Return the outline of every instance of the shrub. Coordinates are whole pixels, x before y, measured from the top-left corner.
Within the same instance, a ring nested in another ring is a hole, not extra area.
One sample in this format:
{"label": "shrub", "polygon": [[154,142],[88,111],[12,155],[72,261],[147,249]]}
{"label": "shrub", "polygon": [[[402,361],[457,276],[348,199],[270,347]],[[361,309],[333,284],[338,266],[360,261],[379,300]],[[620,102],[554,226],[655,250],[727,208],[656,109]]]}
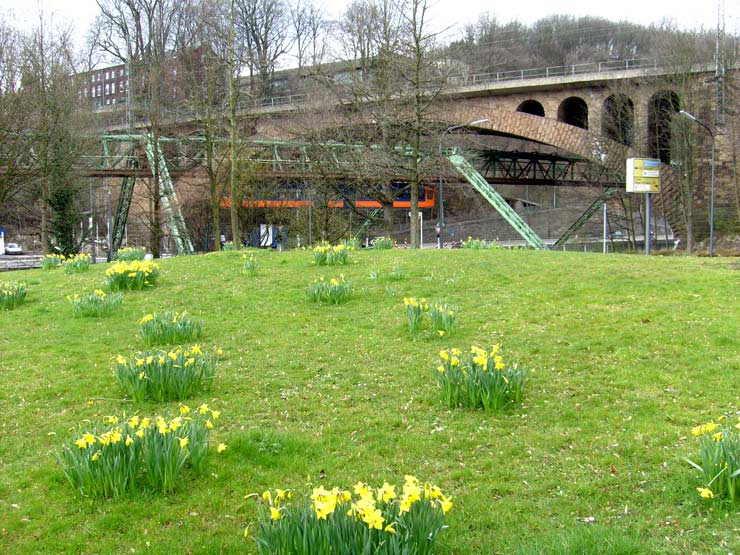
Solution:
{"label": "shrub", "polygon": [[193,318],[185,312],[166,311],[161,313],[151,313],[146,315],[139,321],[140,327],[140,333],[143,339],[145,346],[149,347],[157,345],[190,343],[199,340],[202,336],[202,321]]}
{"label": "shrub", "polygon": [[86,271],[90,268],[91,260],[91,255],[86,253],[81,253],[65,258],[62,262],[62,266],[66,273],[80,273]]}
{"label": "shrub", "polygon": [[146,251],[145,247],[123,247],[116,252],[116,256],[117,260],[122,261],[143,261],[146,255]]}
{"label": "shrub", "polygon": [[45,270],[54,269],[60,266],[64,260],[64,256],[57,254],[47,254],[43,256],[41,263],[41,268]]}
{"label": "shrub", "polygon": [[254,277],[257,275],[258,267],[257,260],[253,254],[243,254],[242,257],[243,263],[241,271],[244,276],[250,277]]}
{"label": "shrub", "polygon": [[[184,468],[189,466],[197,473],[202,472],[207,462],[209,433],[220,413],[203,404],[192,412],[189,407],[182,405],[180,409],[180,416],[167,420],[160,415],[152,419],[136,415],[121,423],[114,417],[107,417],[103,425],[89,429],[80,429],[75,439],[71,438],[63,444],[56,456],[62,466],[66,478],[82,496],[117,498],[133,493],[146,484],[154,491],[169,493],[173,491]],[[216,450],[220,452],[227,447],[221,443]]]}
{"label": "shrub", "polygon": [[473,239],[472,237],[468,237],[468,239],[462,242],[461,245],[462,248],[475,249],[497,249],[501,246],[495,241],[488,241],[481,239]]}
{"label": "shrub", "polygon": [[442,391],[445,404],[448,408],[464,407],[473,408],[482,408],[487,411],[499,411],[520,403],[523,399],[523,392],[526,379],[526,371],[518,368],[516,364],[507,366],[499,352],[501,346],[495,345],[490,352],[475,346],[463,357],[460,349],[453,349],[440,351],[441,364],[437,367],[437,378]]}
{"label": "shrub", "polygon": [[424,298],[418,300],[412,297],[410,298],[404,298],[404,304],[408,321],[409,331],[413,333],[417,332],[421,327],[424,315],[429,307]]}
{"label": "shrub", "polygon": [[320,244],[313,248],[313,263],[318,266],[329,265],[343,265],[348,263],[349,259],[349,253],[353,249],[342,244],[333,246],[329,244]]}
{"label": "shrub", "polygon": [[122,305],[123,295],[120,293],[115,293],[107,294],[103,291],[98,289],[91,293],[80,296],[76,294],[72,296],[68,295],[67,299],[72,305],[73,315],[77,317],[98,317],[110,314]]}
{"label": "shrub", "polygon": [[141,290],[145,288],[154,286],[159,276],[159,265],[152,261],[142,261],[134,260],[132,261],[119,261],[106,270],[106,276],[108,280],[108,286],[112,291],[129,290]]}
{"label": "shrub", "polygon": [[228,242],[224,242],[221,246],[221,250],[224,251],[233,251],[235,250],[234,243],[231,241],[226,241]]}
{"label": "shrub", "polygon": [[401,492],[396,492],[396,486],[386,483],[375,489],[359,481],[352,492],[335,488],[328,490],[323,487],[313,488],[309,499],[294,500],[292,492],[279,489],[265,491],[261,496],[263,503],[256,535],[259,554],[287,553],[298,555],[321,555],[325,554],[428,555],[433,553],[438,534],[445,528],[444,521],[445,515],[452,507],[452,503],[437,486],[427,483],[422,486],[415,477],[407,475]]}
{"label": "shrub", "polygon": [[370,242],[374,249],[385,250],[394,248],[395,244],[394,240],[392,238],[384,237],[377,237]]}
{"label": "shrub", "polygon": [[201,391],[209,391],[213,381],[217,364],[217,355],[203,352],[197,343],[188,349],[179,348],[169,351],[152,351],[137,353],[127,358],[121,355],[116,358],[116,377],[119,384],[126,394],[136,402],[142,402],[146,400],[161,402],[186,399]]}
{"label": "shrub", "polygon": [[0,309],[9,310],[13,309],[24,303],[27,291],[27,285],[23,282],[4,282],[0,281]]}
{"label": "shrub", "polygon": [[307,294],[310,300],[314,302],[320,302],[338,304],[348,301],[352,293],[352,284],[351,280],[347,280],[343,274],[340,274],[339,278],[332,278],[328,281],[322,276],[307,288]]}
{"label": "shrub", "polygon": [[697,487],[700,496],[707,499],[719,498],[728,501],[732,505],[740,504],[740,421],[732,423],[726,416],[720,416],[717,420],[692,428],[692,434],[699,439],[699,464],[686,459],[688,463],[701,472],[704,479],[704,487]]}

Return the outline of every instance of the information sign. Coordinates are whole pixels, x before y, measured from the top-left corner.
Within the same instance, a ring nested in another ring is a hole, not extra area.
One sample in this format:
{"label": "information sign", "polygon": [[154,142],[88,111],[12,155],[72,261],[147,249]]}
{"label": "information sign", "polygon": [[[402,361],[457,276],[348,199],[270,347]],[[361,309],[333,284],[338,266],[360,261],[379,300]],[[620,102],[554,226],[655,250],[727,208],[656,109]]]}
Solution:
{"label": "information sign", "polygon": [[661,161],[656,159],[634,158],[628,158],[626,168],[626,192],[637,193],[659,193],[661,184],[660,171]]}

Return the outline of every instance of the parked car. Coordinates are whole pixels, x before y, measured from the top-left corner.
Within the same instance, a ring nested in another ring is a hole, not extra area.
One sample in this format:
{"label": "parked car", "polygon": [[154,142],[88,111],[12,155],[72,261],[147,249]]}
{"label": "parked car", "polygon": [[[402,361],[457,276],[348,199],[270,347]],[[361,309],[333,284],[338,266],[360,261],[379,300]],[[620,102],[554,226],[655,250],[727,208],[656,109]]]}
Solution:
{"label": "parked car", "polygon": [[21,246],[19,244],[15,243],[7,243],[5,247],[5,254],[10,255],[19,255],[23,254],[23,250]]}

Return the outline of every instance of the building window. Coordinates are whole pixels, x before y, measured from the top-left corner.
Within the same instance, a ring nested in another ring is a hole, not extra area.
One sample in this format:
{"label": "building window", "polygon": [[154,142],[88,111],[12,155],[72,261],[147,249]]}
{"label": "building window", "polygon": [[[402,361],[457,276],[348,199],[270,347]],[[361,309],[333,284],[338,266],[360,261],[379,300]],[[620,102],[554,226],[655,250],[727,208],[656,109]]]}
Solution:
{"label": "building window", "polygon": [[83,90],[83,96],[86,98],[88,95],[88,91],[87,87],[84,87]]}
{"label": "building window", "polygon": [[116,83],[115,81],[111,83],[111,94],[115,94],[116,92]]}
{"label": "building window", "polygon": [[122,77],[124,74],[124,70],[125,69],[121,68],[119,70],[119,77]]}
{"label": "building window", "polygon": [[109,83],[105,83],[105,95],[109,95],[110,93],[110,85]]}
{"label": "building window", "polygon": [[97,96],[102,96],[102,90],[101,85],[97,85]]}
{"label": "building window", "polygon": [[94,83],[95,81],[95,75],[93,75],[95,74],[91,75],[91,82]]}

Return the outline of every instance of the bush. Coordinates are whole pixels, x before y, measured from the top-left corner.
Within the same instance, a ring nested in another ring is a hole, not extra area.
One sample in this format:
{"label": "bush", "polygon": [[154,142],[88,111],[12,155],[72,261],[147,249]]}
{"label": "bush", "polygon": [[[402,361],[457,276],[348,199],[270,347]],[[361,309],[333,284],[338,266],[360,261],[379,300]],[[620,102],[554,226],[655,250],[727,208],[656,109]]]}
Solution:
{"label": "bush", "polygon": [[141,290],[145,288],[154,286],[159,276],[159,265],[152,261],[142,261],[134,260],[132,261],[119,261],[106,270],[106,276],[108,280],[108,285],[111,291],[130,290]]}
{"label": "bush", "polygon": [[[207,462],[209,432],[220,413],[209,409],[207,405],[202,405],[192,412],[188,406],[180,406],[180,416],[167,420],[160,415],[152,419],[135,416],[120,424],[117,417],[106,417],[104,425],[88,429],[80,429],[75,439],[70,438],[56,454],[67,479],[82,496],[117,498],[139,491],[145,483],[152,490],[167,494],[174,490],[184,468],[190,467],[197,473],[202,472]],[[220,452],[227,447],[221,443],[216,450]]]}
{"label": "bush", "polygon": [[345,279],[344,275],[340,274],[339,278],[332,278],[327,281],[323,276],[317,280],[307,288],[307,294],[310,300],[314,302],[320,302],[338,304],[348,301],[352,293],[352,281]]}
{"label": "bush", "polygon": [[67,295],[67,299],[72,305],[73,315],[77,317],[98,317],[110,314],[122,305],[123,295],[120,293],[115,293],[107,294],[103,291],[98,289],[91,293],[80,296],[76,294],[72,296]]}
{"label": "bush", "polygon": [[145,259],[146,253],[146,249],[143,247],[123,247],[116,252],[116,256],[117,260],[122,261],[141,261]]}
{"label": "bush", "polygon": [[740,504],[740,421],[733,422],[725,416],[720,416],[717,420],[692,428],[692,434],[699,439],[699,464],[686,459],[689,463],[703,474],[704,482],[704,487],[697,487],[698,494],[707,499],[719,498],[728,501],[732,505]]}
{"label": "bush", "polygon": [[0,309],[9,310],[13,309],[24,303],[27,291],[27,285],[23,282],[0,282]]}
{"label": "bush", "polygon": [[397,493],[395,485],[384,483],[382,487],[374,489],[359,481],[352,492],[335,488],[328,490],[322,487],[313,488],[309,499],[294,500],[292,492],[280,489],[265,491],[261,496],[263,503],[256,535],[259,554],[289,553],[294,555],[357,554],[394,555],[428,555],[433,553],[438,534],[445,528],[444,516],[452,507],[452,503],[437,486],[427,483],[422,486],[415,477],[407,475],[401,492]]}
{"label": "bush", "polygon": [[441,364],[437,367],[437,378],[442,391],[445,404],[448,408],[464,407],[473,408],[482,408],[487,411],[500,411],[522,402],[527,371],[518,368],[516,364],[507,366],[499,354],[500,346],[496,345],[488,352],[474,345],[463,358],[460,349],[452,349],[440,351]]}
{"label": "bush", "polygon": [[62,262],[62,266],[66,273],[79,273],[89,270],[91,263],[91,255],[84,253],[65,258]]}
{"label": "bush", "polygon": [[196,344],[185,350],[179,347],[170,351],[152,351],[137,353],[128,358],[118,355],[116,362],[116,377],[119,384],[126,394],[136,402],[148,400],[162,402],[187,399],[202,391],[209,391],[213,381],[217,364],[217,355],[202,352],[200,346]]}

